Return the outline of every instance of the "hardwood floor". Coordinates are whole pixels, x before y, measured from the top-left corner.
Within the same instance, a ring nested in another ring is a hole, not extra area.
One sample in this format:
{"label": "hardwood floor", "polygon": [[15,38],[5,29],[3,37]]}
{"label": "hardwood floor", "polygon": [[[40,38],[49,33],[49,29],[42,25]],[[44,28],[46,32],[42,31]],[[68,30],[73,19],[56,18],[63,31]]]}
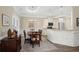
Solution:
{"label": "hardwood floor", "polygon": [[51,42],[47,40],[46,36],[42,36],[42,40],[40,44],[41,44],[40,47],[37,45],[33,48],[32,47],[30,44],[26,43],[24,45],[23,41],[24,43],[24,37],[22,40],[22,48],[20,52],[79,52],[79,47],[72,47],[58,44],[52,43]]}
{"label": "hardwood floor", "polygon": [[72,47],[63,45],[52,43],[54,46],[58,48],[59,49],[47,51],[50,52],[79,52],[79,47]]}

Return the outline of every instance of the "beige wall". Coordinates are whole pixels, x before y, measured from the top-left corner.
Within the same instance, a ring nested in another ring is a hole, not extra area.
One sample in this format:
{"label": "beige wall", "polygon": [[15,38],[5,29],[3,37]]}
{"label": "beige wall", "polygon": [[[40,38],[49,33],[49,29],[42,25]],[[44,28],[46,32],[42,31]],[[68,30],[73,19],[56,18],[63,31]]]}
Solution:
{"label": "beige wall", "polygon": [[23,32],[24,29],[33,28],[42,28],[43,26],[43,20],[39,18],[33,18],[21,17],[20,20],[20,28]]}
{"label": "beige wall", "polygon": [[[8,28],[12,28],[12,16],[15,12],[13,8],[14,7],[8,6],[0,6],[0,37],[3,36],[5,36],[7,33]],[[9,16],[10,25],[8,26],[2,26],[2,14],[6,14],[5,15]]]}

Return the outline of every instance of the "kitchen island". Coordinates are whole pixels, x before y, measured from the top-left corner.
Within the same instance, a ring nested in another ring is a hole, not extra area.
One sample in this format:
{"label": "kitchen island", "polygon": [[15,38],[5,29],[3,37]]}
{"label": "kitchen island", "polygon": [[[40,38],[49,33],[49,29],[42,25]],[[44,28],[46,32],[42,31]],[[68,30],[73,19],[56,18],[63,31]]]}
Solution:
{"label": "kitchen island", "polygon": [[59,30],[47,29],[47,39],[53,43],[65,45],[75,47],[75,46],[79,46],[79,31],[71,30]]}

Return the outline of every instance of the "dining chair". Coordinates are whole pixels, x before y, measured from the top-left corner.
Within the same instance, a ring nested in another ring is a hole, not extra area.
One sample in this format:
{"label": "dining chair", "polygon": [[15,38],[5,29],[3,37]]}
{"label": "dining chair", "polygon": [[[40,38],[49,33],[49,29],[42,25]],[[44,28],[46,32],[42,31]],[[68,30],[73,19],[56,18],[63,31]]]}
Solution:
{"label": "dining chair", "polygon": [[39,38],[42,42],[42,30],[37,31],[41,34],[39,34]]}
{"label": "dining chair", "polygon": [[32,47],[33,49],[36,43],[37,46],[38,44],[40,48],[40,42],[39,35],[33,35],[31,41]]}
{"label": "dining chair", "polygon": [[24,35],[24,40],[25,38],[24,43],[30,43],[31,42],[31,38],[30,37],[26,37],[26,31],[25,30],[23,31]]}
{"label": "dining chair", "polygon": [[7,32],[8,38],[11,38],[11,33],[12,35],[11,31],[12,33],[11,29],[7,29],[9,30]]}

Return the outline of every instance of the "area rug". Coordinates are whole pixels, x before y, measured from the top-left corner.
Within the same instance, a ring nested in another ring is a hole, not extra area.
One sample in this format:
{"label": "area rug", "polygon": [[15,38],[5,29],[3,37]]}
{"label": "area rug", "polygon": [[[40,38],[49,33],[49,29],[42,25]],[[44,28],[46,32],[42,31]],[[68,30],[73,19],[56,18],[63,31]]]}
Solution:
{"label": "area rug", "polygon": [[46,37],[42,37],[42,41],[40,43],[40,47],[37,45],[36,44],[34,48],[32,48],[32,46],[30,44],[26,43],[22,45],[21,53],[22,52],[47,52],[52,50],[56,50],[58,48],[56,47],[51,43],[48,41]]}

